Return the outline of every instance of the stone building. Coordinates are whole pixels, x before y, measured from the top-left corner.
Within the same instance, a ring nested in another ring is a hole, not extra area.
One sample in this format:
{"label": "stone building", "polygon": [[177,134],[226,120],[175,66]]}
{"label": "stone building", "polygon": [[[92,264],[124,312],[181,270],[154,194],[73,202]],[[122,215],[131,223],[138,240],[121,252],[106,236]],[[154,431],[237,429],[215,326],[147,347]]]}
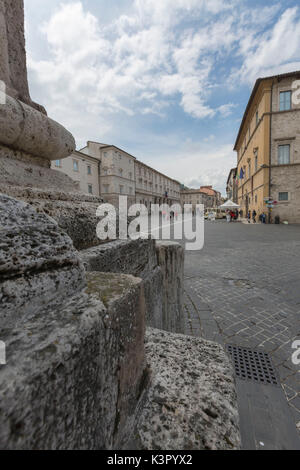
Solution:
{"label": "stone building", "polygon": [[107,145],[96,142],[88,141],[87,146],[80,150],[81,152],[99,160],[100,164],[100,193],[106,202],[118,207],[119,201],[119,195],[124,195],[128,197],[128,203],[131,204],[135,203],[135,164],[136,158],[128,153],[113,145]]}
{"label": "stone building", "polygon": [[137,160],[135,164],[136,188],[136,202],[143,204],[150,208],[152,204],[165,204],[172,205],[176,203],[180,204],[180,183],[155,170],[142,162]]}
{"label": "stone building", "polygon": [[198,204],[203,204],[206,210],[207,206],[207,195],[199,189],[183,189],[185,190],[181,190],[181,203],[182,207],[186,204],[193,205],[192,210],[195,211],[197,203]]}
{"label": "stone building", "polygon": [[51,162],[51,168],[65,173],[79,184],[80,189],[83,193],[98,196],[100,195],[100,161],[83,153],[75,150],[70,157],[63,159],[59,159]]}
{"label": "stone building", "polygon": [[[106,202],[110,203],[117,207],[119,202],[119,195],[127,195],[129,204],[139,203],[143,204],[150,209],[152,204],[161,204],[165,203],[169,205],[176,203],[180,203],[180,183],[150,167],[123,150],[113,145],[108,145],[96,142],[88,141],[87,146],[80,150],[80,152],[75,152],[69,157],[63,161],[59,161],[53,162],[52,167],[62,171],[79,183],[82,191],[94,194],[100,194]],[[96,185],[96,177],[98,177],[98,193],[94,188]],[[93,174],[86,174],[90,171]]]}
{"label": "stone building", "polygon": [[[300,223],[300,138],[299,134],[300,114],[300,105],[295,92],[299,84],[300,72],[292,72],[284,74],[263,78],[257,80],[248,103],[239,131],[234,148],[237,152],[238,203],[242,206],[244,214],[255,209],[258,214],[265,212],[268,216],[270,222],[274,222],[276,216],[291,223]],[[266,203],[267,199],[275,201],[274,207],[268,207]]]}
{"label": "stone building", "polygon": [[216,208],[220,206],[221,202],[221,193],[215,190],[214,190],[212,186],[201,186],[199,190],[206,194],[207,198],[206,196],[207,207],[210,208]]}
{"label": "stone building", "polygon": [[226,188],[227,198],[232,201],[236,203],[237,203],[237,168],[234,168],[230,170],[229,175],[227,180],[227,184]]}
{"label": "stone building", "polygon": [[[198,204],[203,204],[205,209],[205,210],[213,208],[217,208],[221,203],[221,194],[217,191],[212,188],[212,186],[202,186],[198,189],[185,189],[187,188],[181,190],[181,205],[188,204],[192,204],[194,207]],[[195,209],[195,207],[192,208]]]}

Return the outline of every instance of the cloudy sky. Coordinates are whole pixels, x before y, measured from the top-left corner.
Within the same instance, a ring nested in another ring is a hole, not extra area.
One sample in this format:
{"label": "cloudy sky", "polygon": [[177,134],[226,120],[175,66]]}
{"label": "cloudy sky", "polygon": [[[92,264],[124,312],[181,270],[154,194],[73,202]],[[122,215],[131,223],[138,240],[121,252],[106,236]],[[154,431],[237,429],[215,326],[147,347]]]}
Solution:
{"label": "cloudy sky", "polygon": [[273,1],[259,0],[25,0],[25,18],[29,79],[32,98],[45,106],[50,116],[65,125],[75,135],[78,150],[90,139],[119,146],[143,161],[187,185],[195,188],[202,184],[211,184],[224,193],[228,172],[236,162],[233,146],[243,113],[256,77],[300,69],[300,9],[298,0]]}

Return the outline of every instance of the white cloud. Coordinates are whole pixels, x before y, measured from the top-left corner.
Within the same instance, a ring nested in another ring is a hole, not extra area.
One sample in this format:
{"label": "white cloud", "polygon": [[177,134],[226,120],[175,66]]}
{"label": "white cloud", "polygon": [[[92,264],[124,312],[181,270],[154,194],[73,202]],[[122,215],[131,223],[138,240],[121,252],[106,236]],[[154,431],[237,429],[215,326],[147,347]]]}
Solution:
{"label": "white cloud", "polygon": [[[103,23],[85,7],[89,2],[67,0],[60,4],[56,1],[54,10],[40,28],[40,39],[46,54],[40,54],[41,48],[35,48],[33,53],[28,53],[29,77],[35,100],[45,105],[49,115],[66,125],[75,135],[79,145],[88,139],[105,139],[107,135],[115,138],[129,131],[125,127],[122,131],[120,123],[132,118],[144,120],[152,114],[154,119],[165,121],[177,104],[188,117],[214,122],[213,119],[226,121],[237,105],[232,98],[224,99],[226,88],[231,92],[242,83],[252,83],[259,76],[300,68],[300,28],[299,9],[289,8],[277,19],[278,12],[284,8],[278,3],[262,8],[247,7],[247,2],[237,0],[133,0],[125,14],[123,9],[122,14]],[[210,129],[206,138],[207,148],[196,146],[194,158],[179,144],[180,152],[174,152],[173,148],[169,159],[166,150],[176,134],[176,130],[163,141],[165,160],[161,169],[178,178],[182,176],[188,185],[195,168],[199,168],[199,181],[206,184],[204,173],[220,185],[221,176],[227,178],[227,173],[234,163],[231,150],[218,142],[217,130]],[[30,34],[30,29],[37,27],[27,17],[26,34]],[[37,0],[26,0],[27,4],[37,5]],[[217,135],[215,140],[209,137],[211,132]],[[217,93],[221,96],[219,103],[216,97]]]}
{"label": "white cloud", "polygon": [[241,52],[245,58],[244,63],[238,76],[238,78],[251,84],[259,77],[268,76],[292,71],[300,68],[300,25],[299,8],[288,8],[281,16],[273,28],[265,33],[261,36],[254,39],[253,37],[245,38],[241,45]]}
{"label": "white cloud", "polygon": [[195,142],[188,140],[184,143],[176,142],[177,149],[172,148],[169,153],[165,152],[163,160],[155,162],[155,167],[159,170],[182,182],[187,186],[193,188],[198,188],[202,185],[211,185],[216,189],[225,194],[225,188],[226,182],[230,169],[236,165],[236,155],[232,149],[232,145],[223,145],[213,141],[213,136],[209,136],[207,143]]}
{"label": "white cloud", "polygon": [[[105,114],[122,112],[132,115],[139,112],[143,114],[152,113],[162,115],[160,109],[168,105],[168,97],[180,95],[179,102],[185,112],[196,118],[213,117],[216,111],[208,104],[208,91],[212,63],[208,58],[202,55],[205,48],[216,48],[224,34],[224,27],[215,25],[214,43],[208,44],[209,33],[207,28],[201,33],[174,32],[174,26],[186,17],[193,19],[205,11],[211,14],[230,9],[230,3],[219,0],[208,1],[190,0],[166,0],[162,2],[151,0],[135,0],[133,13],[129,16],[123,15],[101,29],[98,19],[85,9],[80,1],[61,4],[48,21],[42,25],[41,30],[47,41],[50,54],[50,60],[37,60],[30,56],[28,62],[32,79],[39,84],[49,88],[49,94],[54,98],[61,98],[57,90],[62,82],[65,87],[65,101],[78,103],[83,96],[86,104],[94,109],[98,106],[99,113],[105,110]],[[157,93],[161,95],[159,105],[154,105],[150,96]],[[51,110],[51,103],[45,103]],[[231,28],[228,22],[226,29]]]}

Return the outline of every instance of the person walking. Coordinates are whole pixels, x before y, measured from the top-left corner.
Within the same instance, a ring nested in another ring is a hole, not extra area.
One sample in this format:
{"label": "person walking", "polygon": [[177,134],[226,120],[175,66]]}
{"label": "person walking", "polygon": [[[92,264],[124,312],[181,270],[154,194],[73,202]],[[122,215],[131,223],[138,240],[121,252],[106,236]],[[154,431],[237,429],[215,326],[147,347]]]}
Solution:
{"label": "person walking", "polygon": [[226,213],[226,217],[227,223],[230,223],[231,221],[231,216],[229,211],[227,209]]}
{"label": "person walking", "polygon": [[266,224],[266,215],[264,211],[262,214],[262,223],[265,224]]}
{"label": "person walking", "polygon": [[249,210],[247,216],[248,222],[250,225],[251,221],[251,211]]}
{"label": "person walking", "polygon": [[256,221],[256,218],[257,214],[255,210],[253,210],[252,215],[253,222],[255,225]]}

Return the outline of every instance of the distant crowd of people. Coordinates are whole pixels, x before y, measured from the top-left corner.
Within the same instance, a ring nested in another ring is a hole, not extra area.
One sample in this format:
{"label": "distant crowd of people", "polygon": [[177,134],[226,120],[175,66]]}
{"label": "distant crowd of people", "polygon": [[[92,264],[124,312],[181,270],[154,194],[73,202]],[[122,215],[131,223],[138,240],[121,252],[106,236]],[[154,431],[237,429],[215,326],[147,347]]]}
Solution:
{"label": "distant crowd of people", "polygon": [[[249,210],[247,215],[248,223],[251,223],[251,218],[254,224],[255,222],[256,224],[257,214],[257,213],[254,209],[252,212]],[[266,220],[267,216],[266,216],[265,212],[264,212],[259,215],[259,221],[264,224],[266,224]]]}
{"label": "distant crowd of people", "polygon": [[[239,217],[242,218],[243,216],[243,212],[242,210],[238,211],[238,210],[233,211],[231,210],[227,210],[226,212],[226,216],[227,222],[231,222],[238,219]],[[255,210],[251,211],[249,210],[247,214],[247,218],[248,222],[250,224],[252,219],[253,223],[257,223],[257,213]],[[264,212],[259,215],[259,219],[258,217],[260,223],[266,224],[267,216],[265,212]]]}

